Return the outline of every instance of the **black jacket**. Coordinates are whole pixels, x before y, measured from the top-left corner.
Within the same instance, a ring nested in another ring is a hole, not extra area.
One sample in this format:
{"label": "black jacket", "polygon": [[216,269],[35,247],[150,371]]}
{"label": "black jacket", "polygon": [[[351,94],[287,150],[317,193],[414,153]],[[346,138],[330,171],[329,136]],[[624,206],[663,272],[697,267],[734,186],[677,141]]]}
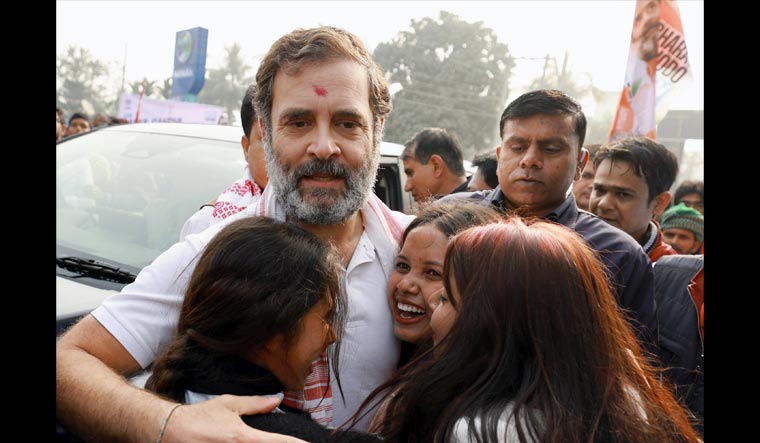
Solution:
{"label": "black jacket", "polygon": [[697,429],[702,432],[704,413],[704,346],[699,327],[699,311],[687,287],[697,272],[704,267],[704,255],[666,255],[657,260],[654,266],[656,293],[657,313],[659,328],[659,341],[663,363],[666,368],[665,373],[675,386],[675,395],[684,402],[699,421]]}
{"label": "black jacket", "polygon": [[[284,390],[284,386],[267,370],[241,358],[233,357],[218,362],[213,369],[187,372],[187,389],[201,394],[269,395],[276,394]],[[372,443],[383,442],[382,438],[376,435],[347,430],[333,431],[313,421],[307,413],[280,404],[279,409],[267,414],[242,416],[243,421],[250,426],[262,431],[278,433],[297,437],[311,443]]]}

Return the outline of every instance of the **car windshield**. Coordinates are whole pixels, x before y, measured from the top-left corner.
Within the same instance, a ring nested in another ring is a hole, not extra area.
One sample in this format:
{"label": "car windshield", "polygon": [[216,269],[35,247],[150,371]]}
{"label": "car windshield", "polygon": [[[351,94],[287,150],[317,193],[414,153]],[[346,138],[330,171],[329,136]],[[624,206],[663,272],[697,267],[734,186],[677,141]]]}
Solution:
{"label": "car windshield", "polygon": [[73,255],[131,268],[137,272],[177,241],[183,222],[203,204],[213,200],[234,181],[243,175],[245,162],[238,142],[174,135],[128,131],[111,128],[93,132],[58,144],[56,148],[56,230],[58,255]]}

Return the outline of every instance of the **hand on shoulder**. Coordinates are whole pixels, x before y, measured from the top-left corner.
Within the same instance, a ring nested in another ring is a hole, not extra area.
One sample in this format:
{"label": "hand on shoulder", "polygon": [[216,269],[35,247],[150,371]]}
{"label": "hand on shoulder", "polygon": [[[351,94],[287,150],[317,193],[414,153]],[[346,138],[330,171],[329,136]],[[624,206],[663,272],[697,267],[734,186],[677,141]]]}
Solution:
{"label": "hand on shoulder", "polygon": [[246,415],[268,413],[279,405],[281,399],[273,397],[223,395],[207,401],[190,405],[183,405],[176,410],[167,424],[161,443],[217,442],[224,443],[232,441],[254,443],[307,443],[302,440],[289,436],[260,431],[247,426],[239,416]]}

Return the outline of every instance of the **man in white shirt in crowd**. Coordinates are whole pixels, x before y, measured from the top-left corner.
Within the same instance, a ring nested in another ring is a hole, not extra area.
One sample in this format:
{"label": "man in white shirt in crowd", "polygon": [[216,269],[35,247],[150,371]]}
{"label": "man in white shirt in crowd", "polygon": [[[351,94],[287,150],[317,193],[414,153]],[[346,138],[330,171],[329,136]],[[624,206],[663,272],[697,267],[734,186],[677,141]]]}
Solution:
{"label": "man in white shirt in crowd", "polygon": [[[239,217],[261,215],[293,221],[333,245],[342,258],[345,269],[343,280],[349,303],[346,330],[341,342],[340,368],[345,404],[335,388],[324,391],[325,400],[306,398],[304,407],[323,423],[337,425],[352,415],[369,392],[395,371],[400,349],[384,293],[402,232],[413,217],[388,209],[372,192],[379,160],[379,149],[385,118],[391,108],[387,82],[361,41],[351,33],[332,27],[296,30],[278,40],[263,59],[257,72],[255,105],[264,135],[269,183],[257,203],[168,249],[138,275],[137,280],[103,303],[59,340],[56,359],[57,419],[72,432],[92,441],[155,441],[160,434],[163,442],[282,442],[296,439],[263,433],[246,426],[238,416],[265,411],[260,398],[225,396],[175,409],[177,404],[130,385],[124,377],[148,366],[172,336],[187,283],[198,255],[217,230]],[[166,417],[172,417],[165,429],[161,426]]]}

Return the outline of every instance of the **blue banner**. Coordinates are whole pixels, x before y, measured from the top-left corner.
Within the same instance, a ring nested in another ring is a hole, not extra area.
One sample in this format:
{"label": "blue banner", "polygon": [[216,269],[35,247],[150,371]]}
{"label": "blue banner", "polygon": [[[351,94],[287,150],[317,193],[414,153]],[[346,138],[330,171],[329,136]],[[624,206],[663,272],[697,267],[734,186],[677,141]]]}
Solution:
{"label": "blue banner", "polygon": [[172,98],[182,100],[188,95],[197,95],[204,85],[205,79],[205,68],[208,30],[204,28],[198,27],[177,32],[176,36],[173,77],[172,86]]}

